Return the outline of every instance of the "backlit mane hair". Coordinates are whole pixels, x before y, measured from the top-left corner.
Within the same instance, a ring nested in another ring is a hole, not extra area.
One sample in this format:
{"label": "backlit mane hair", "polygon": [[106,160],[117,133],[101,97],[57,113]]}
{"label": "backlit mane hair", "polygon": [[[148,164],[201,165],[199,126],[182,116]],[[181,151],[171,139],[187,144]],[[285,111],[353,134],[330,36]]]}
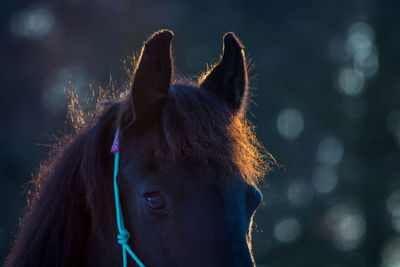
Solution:
{"label": "backlit mane hair", "polygon": [[239,172],[246,181],[252,183],[258,183],[269,169],[269,164],[274,161],[273,157],[266,151],[256,138],[251,122],[241,113],[234,114],[213,94],[202,89],[194,82],[190,83],[184,83],[178,82],[172,85],[162,115],[161,123],[163,135],[161,149],[167,169],[175,169],[186,158],[192,158],[198,163],[198,171],[206,171],[213,167],[223,172],[233,174]]}
{"label": "backlit mane hair", "polygon": [[[161,132],[157,143],[151,145],[151,154],[156,155],[152,159],[158,162],[163,172],[171,171],[178,168],[183,161],[188,158],[194,159],[198,163],[196,171],[201,172],[210,171],[210,168],[216,168],[220,171],[231,174],[239,173],[247,182],[257,184],[262,181],[267,171],[277,163],[273,156],[267,151],[257,139],[253,125],[244,113],[233,114],[215,95],[200,88],[197,80],[183,77],[179,77],[173,82],[161,114],[160,124]],[[135,61],[131,58],[130,63],[133,67],[129,68],[124,61],[126,71],[130,77],[129,81],[125,81],[117,90],[118,85],[110,79],[108,94],[104,88],[99,88],[96,99],[97,107],[95,111],[84,114],[75,94],[70,93],[69,116],[70,123],[74,124],[75,128],[79,130],[87,127],[85,121],[98,115],[108,103],[116,102],[118,106],[124,103],[120,100],[126,97],[126,93],[129,89],[134,77],[133,72]]]}

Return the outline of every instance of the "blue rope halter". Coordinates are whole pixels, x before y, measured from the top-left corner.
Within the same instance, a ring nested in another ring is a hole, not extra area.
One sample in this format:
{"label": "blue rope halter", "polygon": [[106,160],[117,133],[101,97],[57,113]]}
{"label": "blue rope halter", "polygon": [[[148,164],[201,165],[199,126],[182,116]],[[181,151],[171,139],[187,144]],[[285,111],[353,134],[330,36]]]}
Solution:
{"label": "blue rope halter", "polygon": [[138,266],[145,267],[145,266],[136,255],[129,246],[128,241],[130,237],[130,234],[124,225],[122,212],[119,197],[119,191],[117,182],[119,163],[119,129],[117,129],[114,140],[111,150],[115,157],[114,162],[114,169],[113,178],[115,198],[117,224],[119,232],[117,236],[118,242],[122,247],[123,261],[123,267],[127,267],[127,251],[130,256],[134,259]]}

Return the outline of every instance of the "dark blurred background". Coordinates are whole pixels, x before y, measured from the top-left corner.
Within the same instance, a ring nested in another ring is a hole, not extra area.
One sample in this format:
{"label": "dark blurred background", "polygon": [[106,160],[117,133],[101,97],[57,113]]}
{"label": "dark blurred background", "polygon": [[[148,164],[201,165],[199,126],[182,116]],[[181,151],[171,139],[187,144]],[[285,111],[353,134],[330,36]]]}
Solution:
{"label": "dark blurred background", "polygon": [[7,254],[25,204],[24,187],[46,157],[53,136],[60,136],[66,129],[66,97],[63,89],[71,80],[80,96],[88,96],[89,84],[107,86],[110,73],[123,78],[121,59],[139,49],[146,38],[157,29],[168,28],[175,32],[174,45],[177,73],[195,75],[217,60],[222,47],[222,34],[233,30],[245,45],[247,54],[255,63],[253,84],[255,88],[250,117],[257,127],[257,133],[262,142],[286,169],[285,173],[271,173],[267,178],[268,187],[263,186],[264,203],[255,216],[254,249],[257,266],[376,266],[389,267],[400,266],[400,25],[400,2],[371,0],[313,1],[282,0],[278,1],[168,1],[104,0],[16,1],[6,0],[0,2],[1,39],[0,46],[1,108],[0,201],[0,263]]}

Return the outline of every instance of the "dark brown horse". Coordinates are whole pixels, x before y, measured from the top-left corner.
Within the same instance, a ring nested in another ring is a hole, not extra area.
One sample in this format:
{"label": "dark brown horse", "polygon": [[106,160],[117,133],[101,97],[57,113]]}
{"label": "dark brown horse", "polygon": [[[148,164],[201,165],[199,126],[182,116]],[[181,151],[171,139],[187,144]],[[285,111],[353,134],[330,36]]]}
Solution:
{"label": "dark brown horse", "polygon": [[[253,215],[260,203],[262,196],[256,185],[263,177],[273,159],[259,144],[245,115],[248,93],[248,80],[243,46],[232,32],[224,36],[223,53],[219,62],[196,81],[174,81],[171,51],[172,32],[165,30],[156,33],[146,42],[141,52],[131,83],[131,90],[122,101],[115,100],[103,105],[102,110],[73,137],[69,138],[54,150],[48,162],[43,163],[34,181],[35,187],[29,198],[28,207],[12,249],[5,266],[122,266],[121,248],[116,239],[117,231],[113,185],[113,156],[110,151],[116,129],[120,128],[120,160],[118,181],[125,226],[131,234],[128,244],[146,266],[253,266],[254,262],[251,250],[251,232]],[[129,265],[136,265],[130,258]]]}

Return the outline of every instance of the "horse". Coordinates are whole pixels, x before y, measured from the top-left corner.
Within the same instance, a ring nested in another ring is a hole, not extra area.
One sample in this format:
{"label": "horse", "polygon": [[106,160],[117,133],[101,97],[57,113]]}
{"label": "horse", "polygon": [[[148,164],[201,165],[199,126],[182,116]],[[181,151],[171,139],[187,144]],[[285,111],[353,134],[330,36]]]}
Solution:
{"label": "horse", "polygon": [[[174,32],[167,30],[160,30],[152,35],[144,44],[139,55],[128,91],[123,97],[104,102],[91,117],[74,135],[67,137],[51,152],[48,160],[42,163],[37,175],[33,179],[33,188],[29,193],[27,208],[4,266],[111,266],[126,265],[126,250],[130,249],[137,260],[127,262],[132,266],[137,263],[142,266],[255,266],[251,242],[253,217],[262,200],[262,195],[257,186],[270,169],[273,158],[257,140],[254,129],[246,115],[249,92],[247,67],[244,47],[235,34],[230,32],[223,36],[223,51],[217,63],[195,79],[175,79],[171,44]],[[109,151],[117,141],[118,159]],[[116,214],[124,219],[122,231],[116,221]],[[119,192],[113,190],[113,174],[118,184]]]}

